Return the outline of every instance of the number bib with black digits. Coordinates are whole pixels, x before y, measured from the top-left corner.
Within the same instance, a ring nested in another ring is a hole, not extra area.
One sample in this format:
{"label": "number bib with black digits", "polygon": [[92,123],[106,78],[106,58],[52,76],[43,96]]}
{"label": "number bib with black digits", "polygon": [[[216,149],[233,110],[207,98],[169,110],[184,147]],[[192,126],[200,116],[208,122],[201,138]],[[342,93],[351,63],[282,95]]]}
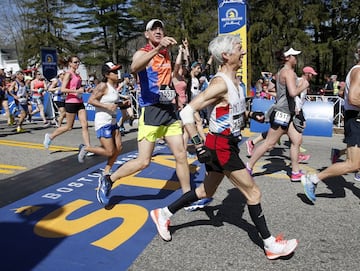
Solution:
{"label": "number bib with black digits", "polygon": [[232,132],[233,136],[239,136],[242,128],[245,127],[245,123],[244,114],[238,114],[233,116],[233,123]]}
{"label": "number bib with black digits", "polygon": [[159,102],[164,104],[168,104],[172,102],[175,98],[176,97],[176,93],[175,90],[168,88],[164,89],[160,89],[159,92],[160,97],[159,98]]}
{"label": "number bib with black digits", "polygon": [[274,123],[278,124],[282,126],[288,126],[288,125],[290,121],[290,114],[285,113],[280,111],[275,111],[274,122]]}

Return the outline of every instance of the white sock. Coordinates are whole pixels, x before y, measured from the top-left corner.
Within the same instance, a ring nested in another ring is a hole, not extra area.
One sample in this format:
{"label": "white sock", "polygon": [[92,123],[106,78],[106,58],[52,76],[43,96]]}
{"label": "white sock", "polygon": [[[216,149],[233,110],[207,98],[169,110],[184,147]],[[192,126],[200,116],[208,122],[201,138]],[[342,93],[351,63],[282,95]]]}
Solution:
{"label": "white sock", "polygon": [[276,240],[274,236],[270,236],[269,238],[263,240],[265,246],[268,247],[274,242],[276,241],[274,240]]}
{"label": "white sock", "polygon": [[169,210],[168,207],[165,207],[161,209],[162,213],[164,216],[165,217],[168,219],[173,215]]}
{"label": "white sock", "polygon": [[311,181],[315,184],[317,184],[320,180],[317,175],[318,174],[313,174],[311,177]]}

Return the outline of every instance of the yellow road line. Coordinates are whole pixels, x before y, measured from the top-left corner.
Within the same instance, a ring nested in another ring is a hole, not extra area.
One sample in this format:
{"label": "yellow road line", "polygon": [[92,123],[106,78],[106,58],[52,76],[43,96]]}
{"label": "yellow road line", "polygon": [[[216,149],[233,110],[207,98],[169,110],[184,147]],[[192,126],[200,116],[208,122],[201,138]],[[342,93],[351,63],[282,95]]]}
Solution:
{"label": "yellow road line", "polygon": [[[17,147],[27,148],[32,149],[41,149],[45,150],[43,144],[28,142],[17,141],[7,140],[0,140],[0,145],[10,146]],[[78,151],[78,149],[73,147],[59,146],[50,146],[49,150],[56,151],[56,150],[71,151]]]}
{"label": "yellow road line", "polygon": [[4,164],[0,164],[0,174],[12,174],[17,170],[25,170],[28,168],[21,166],[10,165]]}
{"label": "yellow road line", "polygon": [[26,167],[20,166],[10,165],[4,164],[0,164],[0,168],[13,169],[17,169],[19,170],[26,169]]}
{"label": "yellow road line", "polygon": [[0,174],[11,174],[15,172],[12,170],[6,170],[0,169]]}

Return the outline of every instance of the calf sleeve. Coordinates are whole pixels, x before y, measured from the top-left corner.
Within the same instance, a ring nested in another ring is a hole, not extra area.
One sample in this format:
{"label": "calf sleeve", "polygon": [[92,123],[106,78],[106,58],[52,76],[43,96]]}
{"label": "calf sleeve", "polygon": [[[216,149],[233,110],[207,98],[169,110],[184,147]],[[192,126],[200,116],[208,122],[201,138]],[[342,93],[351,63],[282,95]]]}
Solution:
{"label": "calf sleeve", "polygon": [[199,200],[195,192],[195,190],[190,190],[184,194],[177,200],[169,205],[168,207],[169,211],[173,214],[182,208],[187,206],[196,201]]}
{"label": "calf sleeve", "polygon": [[257,229],[260,234],[262,238],[262,239],[266,239],[270,237],[271,235],[268,229],[264,215],[262,212],[261,204],[259,203],[255,205],[248,205],[248,208],[250,216]]}

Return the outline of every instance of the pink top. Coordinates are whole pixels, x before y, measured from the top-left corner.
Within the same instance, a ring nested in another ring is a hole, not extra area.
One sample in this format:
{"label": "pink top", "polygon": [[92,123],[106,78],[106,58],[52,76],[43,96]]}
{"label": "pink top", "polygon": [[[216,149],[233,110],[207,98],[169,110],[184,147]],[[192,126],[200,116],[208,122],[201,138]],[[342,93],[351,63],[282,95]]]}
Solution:
{"label": "pink top", "polygon": [[33,88],[34,88],[33,92],[33,96],[36,97],[41,97],[43,95],[41,91],[39,94],[39,89],[44,89],[45,87],[44,81],[42,80],[34,79],[34,81]]}
{"label": "pink top", "polygon": [[[69,71],[69,72],[71,76],[70,80],[67,85],[66,88],[73,90],[79,89],[81,86],[81,82],[82,80],[79,74],[77,74],[71,71]],[[67,103],[83,103],[82,96],[78,94],[74,93],[68,93],[65,101]]]}
{"label": "pink top", "polygon": [[175,91],[177,92],[178,96],[178,98],[179,104],[183,105],[187,104],[187,98],[186,91],[187,85],[185,81],[179,81],[175,84],[174,85]]}

